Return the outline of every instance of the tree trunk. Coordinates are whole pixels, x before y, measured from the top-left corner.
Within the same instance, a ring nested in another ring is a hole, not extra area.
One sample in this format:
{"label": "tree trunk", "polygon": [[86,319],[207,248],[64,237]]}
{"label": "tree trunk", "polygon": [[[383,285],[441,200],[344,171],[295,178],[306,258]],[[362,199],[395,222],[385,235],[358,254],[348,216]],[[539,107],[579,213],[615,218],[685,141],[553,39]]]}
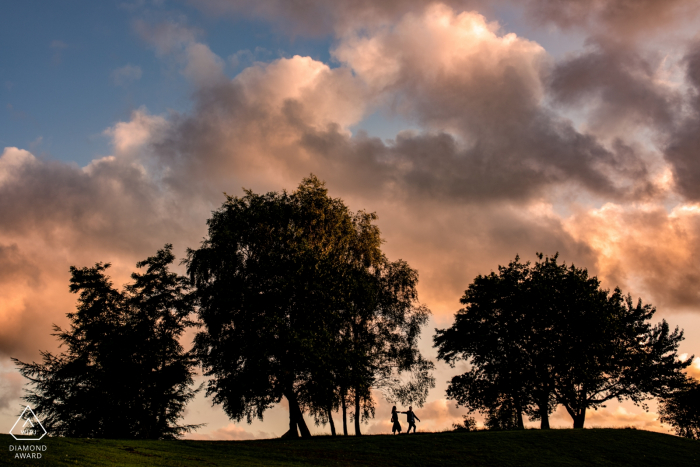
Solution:
{"label": "tree trunk", "polygon": [[341,390],[341,402],[342,412],[343,430],[344,436],[348,436],[347,421],[347,415],[346,398],[346,394],[345,390]]}
{"label": "tree trunk", "polygon": [[586,408],[584,407],[580,409],[574,418],[574,428],[584,428],[585,419],[586,413]]}
{"label": "tree trunk", "polygon": [[546,429],[546,430],[550,429],[549,417],[548,410],[547,411],[546,407],[544,411],[540,413],[541,423],[540,429]]}
{"label": "tree trunk", "polygon": [[[297,424],[296,419],[296,414],[292,407],[291,401],[289,404],[289,427],[288,431],[283,434],[280,438],[298,438]],[[289,402],[289,397],[288,400]]]}
{"label": "tree trunk", "polygon": [[539,413],[541,421],[541,425],[540,429],[550,429],[549,416],[549,394],[544,394],[541,398],[538,409],[539,409]]}
{"label": "tree trunk", "polygon": [[360,425],[361,418],[360,405],[360,397],[356,390],[355,399],[355,415],[354,419],[355,427],[355,436],[361,436]]}
{"label": "tree trunk", "polygon": [[[301,438],[308,438],[312,436],[305,422],[293,389],[288,389],[284,394],[288,401],[290,414],[289,430],[281,437],[286,438],[297,438],[301,432]],[[298,426],[299,432],[296,431]]]}
{"label": "tree trunk", "polygon": [[521,430],[524,429],[524,423],[522,413],[522,404],[521,404],[519,399],[517,399],[515,404],[516,408],[516,415],[517,429]]}
{"label": "tree trunk", "polygon": [[328,414],[328,418],[332,436],[336,436],[336,432],[334,422],[332,415],[332,410],[330,406],[329,406],[327,410]]}

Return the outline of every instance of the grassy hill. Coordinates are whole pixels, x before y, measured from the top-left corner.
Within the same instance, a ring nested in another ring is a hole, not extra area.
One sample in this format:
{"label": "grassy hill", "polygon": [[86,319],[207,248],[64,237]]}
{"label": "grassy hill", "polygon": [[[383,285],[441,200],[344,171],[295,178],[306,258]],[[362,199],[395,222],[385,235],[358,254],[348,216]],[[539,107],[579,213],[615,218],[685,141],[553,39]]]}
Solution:
{"label": "grassy hill", "polygon": [[377,466],[547,466],[699,466],[700,462],[700,442],[646,431],[605,429],[567,430],[504,432],[463,432],[391,436],[335,437],[319,437],[308,440],[214,441],[147,441],[46,438],[39,443],[47,446],[41,460],[15,460],[8,446],[20,444],[8,435],[0,435],[0,465],[16,465],[41,464],[55,466],[79,465],[84,466],[216,466],[232,465],[269,466],[337,466],[354,465]]}

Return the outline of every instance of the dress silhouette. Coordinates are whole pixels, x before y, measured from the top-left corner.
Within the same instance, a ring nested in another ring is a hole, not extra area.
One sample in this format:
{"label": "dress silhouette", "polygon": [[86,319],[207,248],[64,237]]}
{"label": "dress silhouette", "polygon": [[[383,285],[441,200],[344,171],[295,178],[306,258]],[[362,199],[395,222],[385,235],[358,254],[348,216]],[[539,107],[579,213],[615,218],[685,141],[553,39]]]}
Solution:
{"label": "dress silhouette", "polygon": [[396,409],[396,406],[392,406],[392,413],[391,420],[389,421],[393,422],[392,431],[392,433],[396,434],[397,430],[400,435],[402,429],[398,419],[398,413]]}

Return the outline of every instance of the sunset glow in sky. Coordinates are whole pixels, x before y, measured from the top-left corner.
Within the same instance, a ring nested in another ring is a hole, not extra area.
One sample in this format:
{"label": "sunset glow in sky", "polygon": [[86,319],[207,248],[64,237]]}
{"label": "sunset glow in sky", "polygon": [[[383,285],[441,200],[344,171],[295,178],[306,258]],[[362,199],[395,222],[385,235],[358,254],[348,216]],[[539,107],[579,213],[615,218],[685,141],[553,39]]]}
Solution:
{"label": "sunset glow in sky", "polygon": [[[68,292],[69,267],[111,261],[114,284],[125,284],[136,263],[171,242],[179,259],[206,236],[206,219],[229,195],[240,195],[242,186],[258,192],[294,189],[309,172],[326,181],[331,196],[342,198],[351,208],[377,212],[388,258],[405,260],[420,272],[419,298],[434,312],[429,326],[424,329],[421,350],[434,359],[433,328],[450,326],[463,292],[477,274],[487,274],[516,256],[532,261],[538,251],[588,269],[609,289],[617,286],[657,308],[655,318],[686,329],[681,353],[700,356],[700,3],[696,0],[404,0],[167,0],[42,2],[29,0],[0,4],[0,429],[15,422],[24,381],[9,359],[39,360],[39,350],[58,351],[51,324],[65,325],[77,298]],[[187,409],[186,423],[208,423],[191,438],[244,439],[279,436],[288,428],[288,414],[282,404],[251,425],[232,422],[202,394]],[[437,385],[419,414],[419,430],[447,429],[467,411],[444,399],[447,380],[465,368],[437,364]],[[587,426],[630,426],[667,432],[654,411],[616,402],[587,414]],[[377,417],[365,427],[365,433],[390,433],[389,404],[378,395]],[[552,417],[553,427],[573,424],[563,409]],[[687,371],[700,379],[700,357]],[[331,432],[328,427],[316,426],[307,418],[313,433]]]}

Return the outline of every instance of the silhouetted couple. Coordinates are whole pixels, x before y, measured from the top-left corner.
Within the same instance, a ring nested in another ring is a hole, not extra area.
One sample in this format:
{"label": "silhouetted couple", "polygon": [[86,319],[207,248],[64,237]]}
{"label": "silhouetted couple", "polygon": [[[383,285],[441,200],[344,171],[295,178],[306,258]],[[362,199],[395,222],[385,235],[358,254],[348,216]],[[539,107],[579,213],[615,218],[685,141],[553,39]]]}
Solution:
{"label": "silhouetted couple", "polygon": [[402,430],[401,426],[398,419],[398,414],[402,413],[407,415],[408,429],[406,434],[410,433],[411,428],[413,428],[415,434],[416,430],[415,420],[421,421],[415,414],[412,410],[412,406],[409,406],[409,410],[404,412],[399,412],[396,410],[396,406],[392,406],[392,411],[391,422],[393,422],[392,433],[396,434],[397,432],[400,434]]}

